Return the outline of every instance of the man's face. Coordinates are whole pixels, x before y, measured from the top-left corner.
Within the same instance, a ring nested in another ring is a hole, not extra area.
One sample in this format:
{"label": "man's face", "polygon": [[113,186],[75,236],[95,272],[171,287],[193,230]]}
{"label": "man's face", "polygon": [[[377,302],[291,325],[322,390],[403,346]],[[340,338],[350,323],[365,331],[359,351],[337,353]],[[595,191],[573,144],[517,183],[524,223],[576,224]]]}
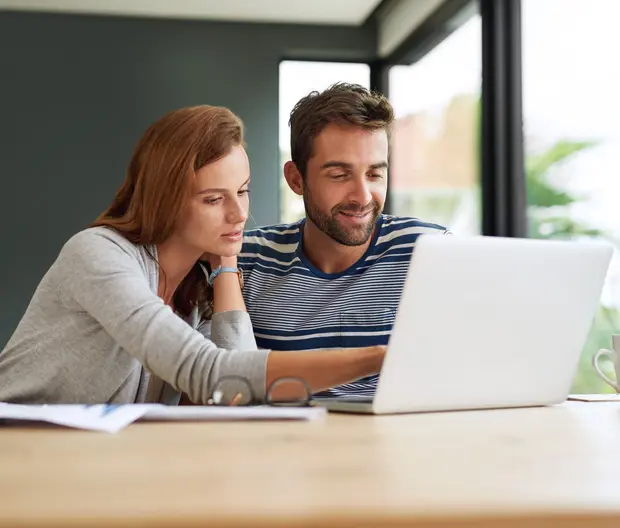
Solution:
{"label": "man's face", "polygon": [[308,162],[304,181],[303,196],[307,216],[320,230],[338,243],[348,246],[357,246],[365,244],[369,239],[384,205],[387,191],[388,141],[385,130],[367,130],[350,126],[328,125],[317,137],[314,142],[312,155]]}

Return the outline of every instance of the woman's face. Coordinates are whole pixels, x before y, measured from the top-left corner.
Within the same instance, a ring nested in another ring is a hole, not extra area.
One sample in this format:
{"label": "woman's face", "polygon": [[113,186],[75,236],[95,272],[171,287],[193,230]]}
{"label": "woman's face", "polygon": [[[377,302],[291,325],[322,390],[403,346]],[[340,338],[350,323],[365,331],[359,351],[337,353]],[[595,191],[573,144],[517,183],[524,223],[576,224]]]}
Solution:
{"label": "woman's face", "polygon": [[235,146],[226,156],[199,169],[195,174],[193,193],[185,210],[177,226],[175,235],[199,252],[223,256],[234,256],[240,252],[243,238],[243,230],[248,217],[250,172],[248,157],[243,147]]}

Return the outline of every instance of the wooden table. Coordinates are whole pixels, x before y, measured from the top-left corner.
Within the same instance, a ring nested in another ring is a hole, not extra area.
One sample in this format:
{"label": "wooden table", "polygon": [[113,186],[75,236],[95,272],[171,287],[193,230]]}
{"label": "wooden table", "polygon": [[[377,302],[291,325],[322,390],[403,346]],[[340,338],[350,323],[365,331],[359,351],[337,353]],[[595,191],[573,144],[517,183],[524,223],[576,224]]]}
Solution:
{"label": "wooden table", "polygon": [[250,526],[273,527],[318,526],[435,526],[620,527],[620,403],[572,403],[546,408],[373,417],[331,414],[321,422],[303,422],[136,424],[116,435],[49,428],[32,427],[0,429],[0,525],[61,526]]}

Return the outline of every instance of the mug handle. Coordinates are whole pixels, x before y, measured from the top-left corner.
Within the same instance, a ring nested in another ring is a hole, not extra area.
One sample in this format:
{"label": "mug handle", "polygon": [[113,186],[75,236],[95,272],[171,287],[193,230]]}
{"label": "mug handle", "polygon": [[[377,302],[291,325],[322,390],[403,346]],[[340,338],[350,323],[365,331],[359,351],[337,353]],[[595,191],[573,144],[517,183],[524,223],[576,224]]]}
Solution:
{"label": "mug handle", "polygon": [[592,359],[592,363],[598,375],[608,384],[620,393],[620,386],[619,384],[620,380],[614,381],[609,378],[606,374],[602,372],[598,364],[598,362],[601,357],[605,357],[609,358],[613,363],[616,352],[606,349],[599,349],[595,354]]}

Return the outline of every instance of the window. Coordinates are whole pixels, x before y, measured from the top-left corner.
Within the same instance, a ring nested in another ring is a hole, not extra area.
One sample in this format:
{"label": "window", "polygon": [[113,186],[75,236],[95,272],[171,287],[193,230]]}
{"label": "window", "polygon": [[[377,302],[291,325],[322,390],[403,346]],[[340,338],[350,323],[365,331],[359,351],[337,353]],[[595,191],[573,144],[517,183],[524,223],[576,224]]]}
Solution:
{"label": "window", "polygon": [[[617,27],[620,4],[615,0],[523,0],[523,98],[529,228],[531,237],[555,239],[603,239],[617,246],[620,239],[620,216],[617,211],[620,200],[620,99],[620,63],[617,59],[617,51],[620,47],[620,33]],[[596,393],[613,391],[594,374],[590,363],[592,355],[598,348],[610,348],[612,333],[620,333],[620,253],[616,250],[598,311],[584,350],[573,388],[573,393]]]}
{"label": "window", "polygon": [[481,18],[476,14],[420,60],[412,65],[391,67],[389,75],[389,93],[397,118],[393,132],[390,174],[390,209],[393,214],[417,217],[446,226],[457,234],[479,234],[481,227],[479,141],[479,115],[481,80]]}
{"label": "window", "polygon": [[[279,80],[279,129],[280,163],[281,169],[286,161],[290,160],[290,130],[288,123],[290,113],[297,101],[314,90],[322,91],[336,82],[345,82],[358,84],[368,88],[370,83],[370,72],[368,64],[347,63],[296,61],[284,61],[280,63]],[[281,172],[280,177],[281,186],[280,199],[280,218],[283,223],[294,222],[304,216],[303,200],[291,191]]]}

